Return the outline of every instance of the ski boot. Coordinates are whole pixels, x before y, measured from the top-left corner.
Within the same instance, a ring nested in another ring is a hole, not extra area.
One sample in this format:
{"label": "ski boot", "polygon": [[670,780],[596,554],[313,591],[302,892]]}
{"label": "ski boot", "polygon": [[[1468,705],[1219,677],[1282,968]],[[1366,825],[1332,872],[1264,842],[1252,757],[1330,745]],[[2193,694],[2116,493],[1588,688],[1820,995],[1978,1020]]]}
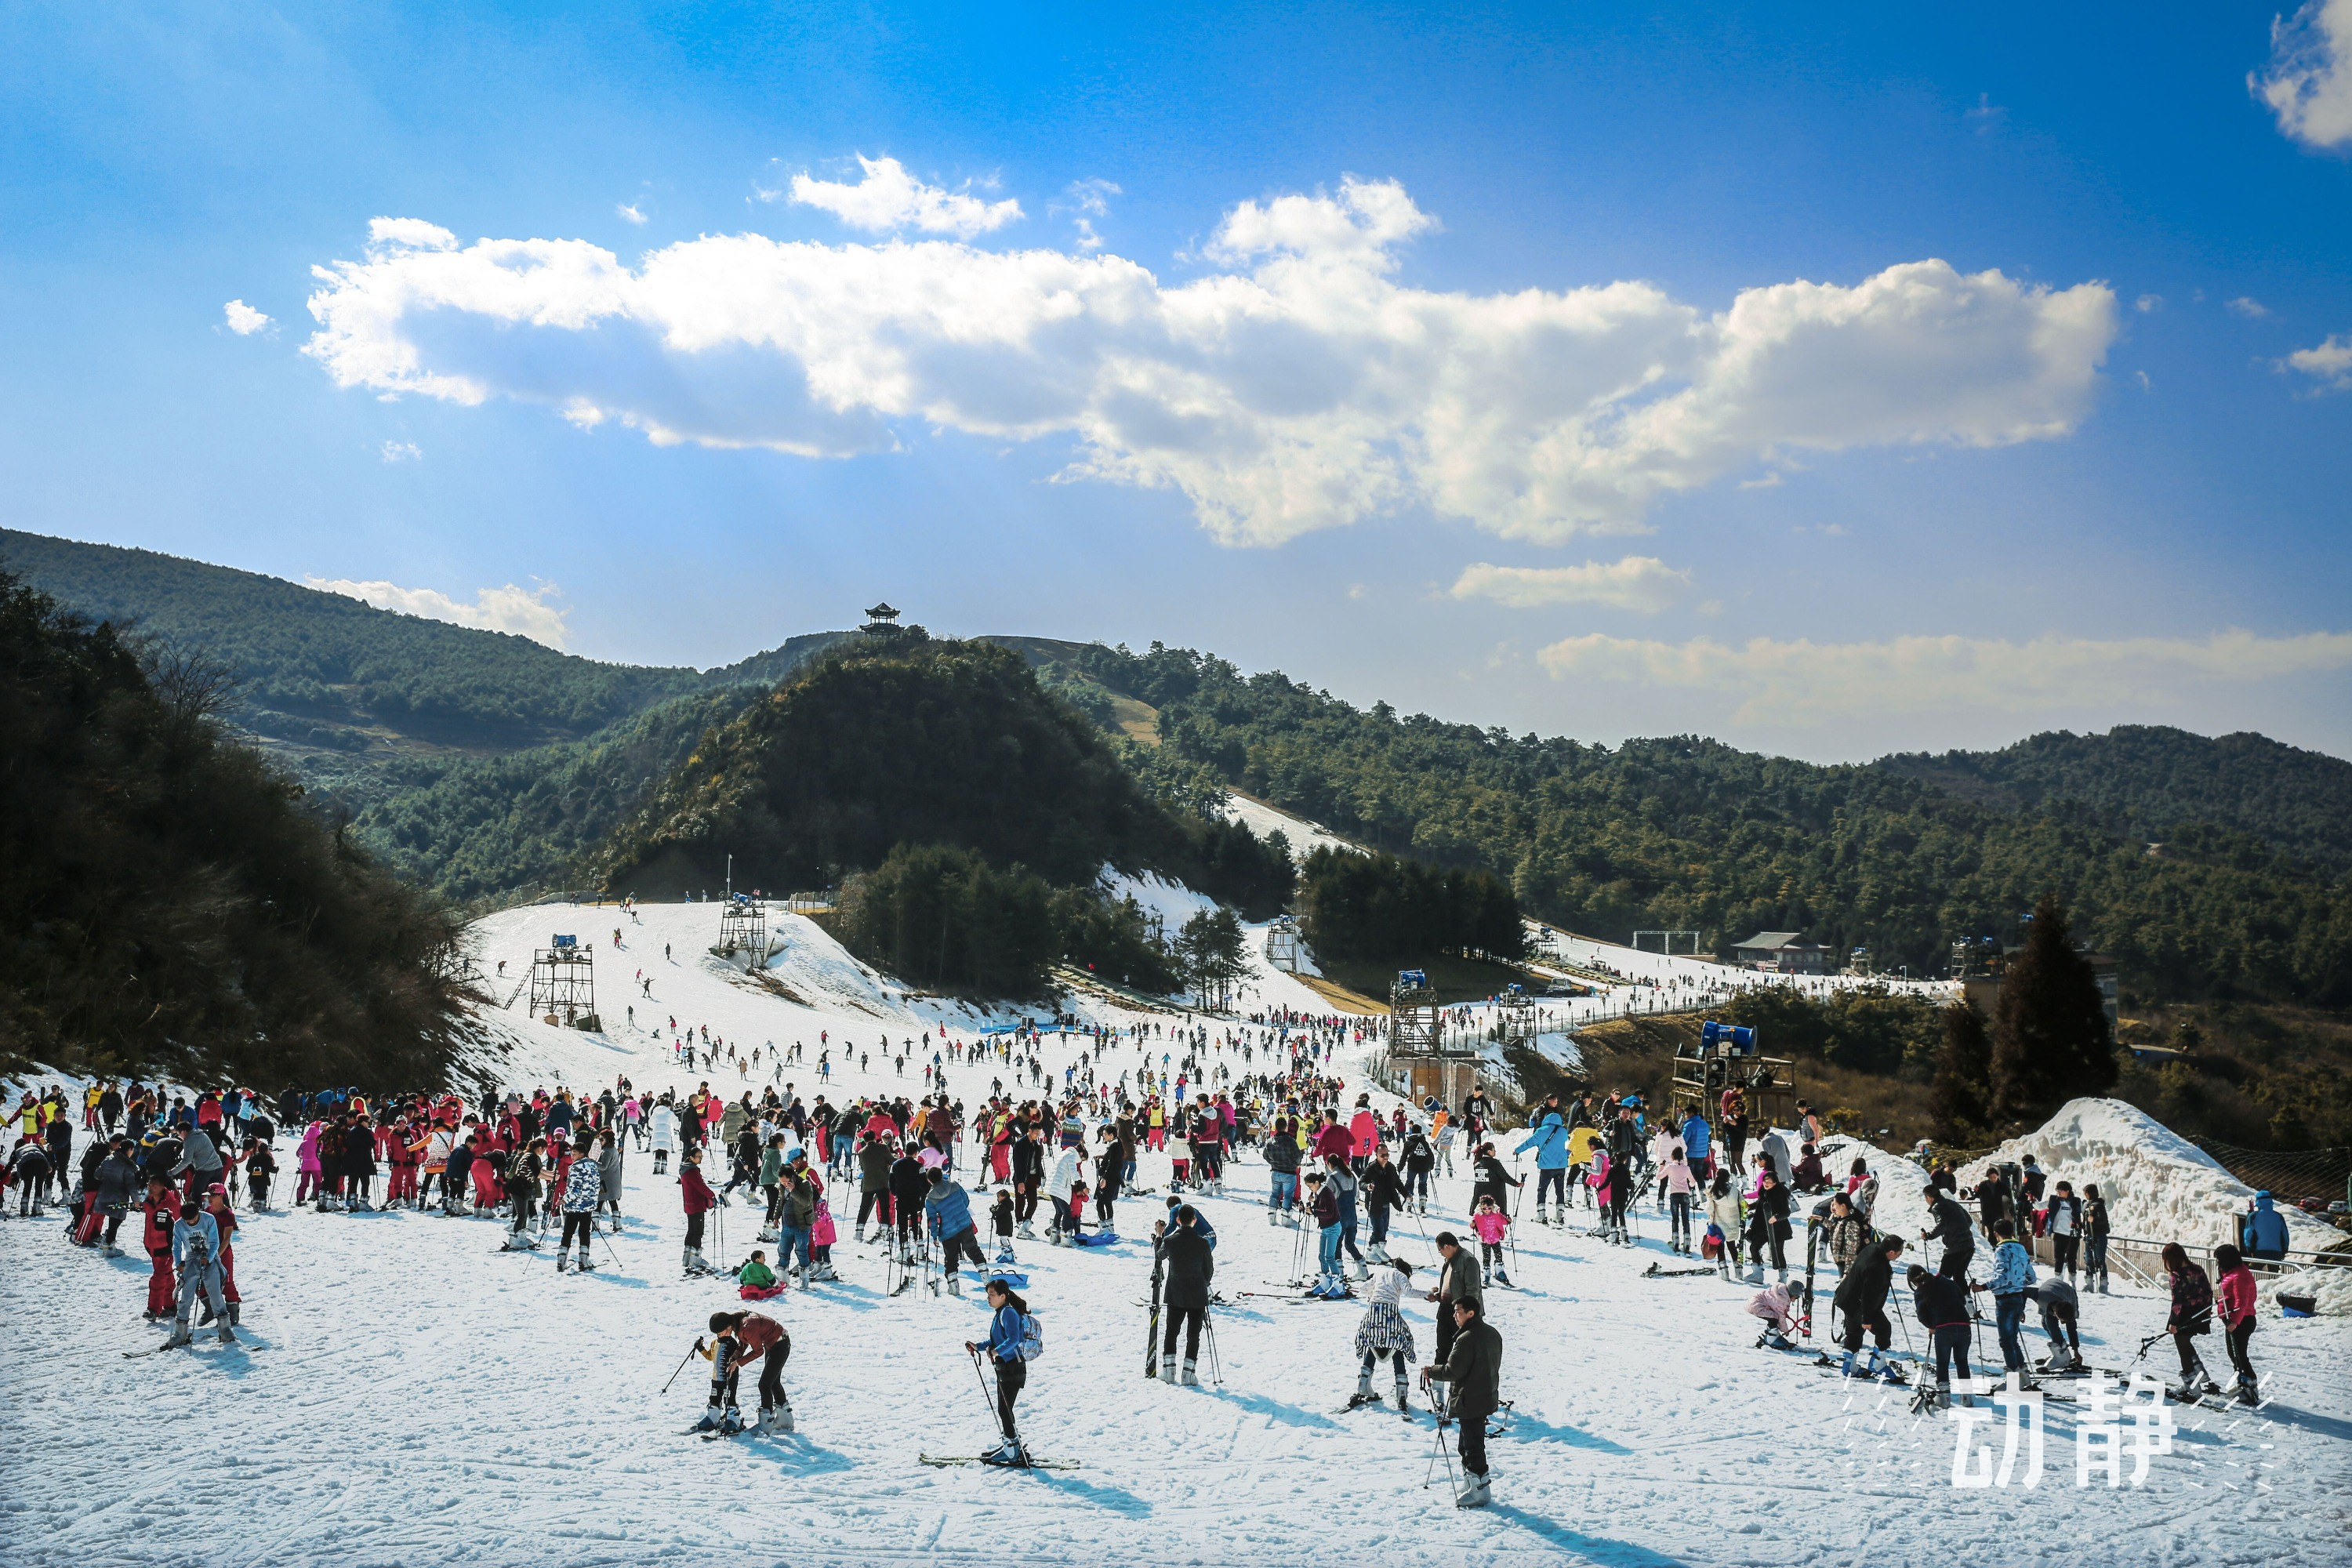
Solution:
{"label": "ski boot", "polygon": [[1486,1507],[1490,1501],[1489,1477],[1465,1473],[1466,1487],[1455,1499],[1457,1508],[1468,1510]]}
{"label": "ski boot", "polygon": [[2258,1405],[2260,1402],[2258,1380],[2252,1373],[2241,1373],[2234,1385],[2233,1395],[2237,1402],[2248,1405]]}
{"label": "ski boot", "polygon": [[1402,1375],[1399,1375],[1394,1382],[1395,1405],[1400,1415],[1409,1423],[1412,1417],[1412,1413],[1410,1406],[1407,1383]]}
{"label": "ski boot", "polygon": [[1004,1468],[1028,1468],[1030,1461],[1024,1450],[1013,1440],[1008,1439],[997,1447],[981,1456],[982,1464]]}
{"label": "ski boot", "polygon": [[220,1323],[217,1332],[217,1342],[223,1345],[237,1344],[241,1343],[228,1322],[225,1321]]}
{"label": "ski boot", "polygon": [[1495,1272],[1494,1277],[1496,1283],[1507,1289],[1514,1288],[1506,1271],[1498,1265]]}
{"label": "ski boot", "polygon": [[698,1433],[715,1432],[720,1430],[722,1426],[722,1414],[719,1406],[713,1405],[709,1407],[701,1419],[691,1430]]}
{"label": "ski boot", "polygon": [[1189,1387],[1199,1387],[1200,1384],[1197,1376],[1196,1363],[1190,1358],[1183,1362],[1179,1381],[1181,1386]]}
{"label": "ski boot", "polygon": [[565,1273],[570,1260],[570,1255],[569,1248],[560,1249],[556,1258],[556,1270],[560,1275]]}
{"label": "ski boot", "polygon": [[[951,1270],[946,1276],[947,1293],[951,1297],[961,1299],[963,1293],[961,1288],[961,1276],[960,1272]],[[802,1282],[805,1289],[805,1277]]]}
{"label": "ski boot", "polygon": [[727,1406],[717,1428],[722,1435],[730,1436],[741,1433],[745,1428],[740,1411],[735,1405]]}
{"label": "ski boot", "polygon": [[1349,1401],[1348,1408],[1352,1410],[1368,1404],[1377,1403],[1377,1396],[1371,1392],[1371,1374],[1369,1369],[1360,1371],[1358,1388]]}
{"label": "ski boot", "polygon": [[586,1272],[594,1271],[599,1266],[594,1262],[593,1255],[587,1247],[583,1246],[577,1266],[577,1272]]}
{"label": "ski boot", "polygon": [[1020,1239],[1030,1240],[1037,1239],[1031,1222],[1024,1220],[1018,1223],[1015,1233]]}
{"label": "ski boot", "polygon": [[1368,1261],[1373,1265],[1385,1264],[1390,1260],[1387,1247],[1382,1243],[1374,1243],[1368,1251]]}
{"label": "ski boot", "polygon": [[172,1333],[165,1348],[177,1348],[188,1346],[193,1341],[191,1327],[185,1319],[174,1319]]}

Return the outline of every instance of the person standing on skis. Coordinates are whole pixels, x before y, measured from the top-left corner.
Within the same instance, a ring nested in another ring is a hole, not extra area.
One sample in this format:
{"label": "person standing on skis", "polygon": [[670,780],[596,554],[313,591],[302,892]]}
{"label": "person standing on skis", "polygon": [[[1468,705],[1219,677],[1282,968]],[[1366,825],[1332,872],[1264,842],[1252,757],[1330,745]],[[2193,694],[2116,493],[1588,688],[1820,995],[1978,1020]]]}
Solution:
{"label": "person standing on skis", "polygon": [[1450,1351],[1442,1365],[1423,1367],[1423,1383],[1445,1382],[1450,1392],[1445,1409],[1456,1423],[1458,1449],[1464,1468],[1465,1489],[1456,1499],[1458,1508],[1485,1507],[1490,1500],[1490,1478],[1486,1456],[1486,1420],[1499,1405],[1499,1365],[1503,1347],[1498,1332],[1484,1320],[1482,1303],[1473,1298],[1454,1300],[1450,1308],[1454,1328]]}
{"label": "person standing on skis", "polygon": [[[1843,1318],[1842,1373],[1845,1376],[1884,1377],[1888,1381],[1900,1381],[1894,1369],[1883,1360],[1891,1344],[1892,1325],[1884,1310],[1891,1288],[1893,1268],[1906,1244],[1900,1237],[1887,1236],[1866,1247],[1855,1264],[1843,1275],[1832,1302]],[[1856,1362],[1866,1329],[1874,1341],[1868,1361],[1857,1371]]]}
{"label": "person standing on skis", "polygon": [[1554,1107],[1544,1110],[1528,1137],[1513,1150],[1515,1155],[1531,1149],[1536,1152],[1538,1178],[1538,1224],[1552,1223],[1546,1212],[1546,1195],[1550,1194],[1557,1204],[1560,1223],[1564,1224],[1566,1205],[1566,1173],[1570,1161],[1569,1131],[1562,1113]]}
{"label": "person standing on skis", "polygon": [[1400,1414],[1410,1415],[1406,1369],[1417,1353],[1412,1333],[1400,1309],[1402,1294],[1412,1273],[1412,1266],[1403,1259],[1391,1259],[1375,1274],[1366,1311],[1357,1329],[1352,1345],[1361,1358],[1358,1388],[1349,1408],[1379,1402],[1371,1388],[1371,1378],[1380,1359],[1385,1355],[1393,1361],[1395,1405]]}
{"label": "person standing on skis", "polygon": [[[1164,1327],[1158,1373],[1162,1380],[1190,1387],[1198,1387],[1197,1364],[1202,1327],[1210,1301],[1214,1273],[1213,1246],[1201,1232],[1199,1212],[1189,1203],[1177,1207],[1172,1226],[1164,1222],[1154,1225],[1156,1261],[1165,1270],[1161,1294]],[[1186,1333],[1181,1379],[1176,1362],[1176,1341],[1181,1326]]]}
{"label": "person standing on skis", "polygon": [[709,1321],[714,1339],[709,1347],[697,1346],[714,1363],[710,1403],[698,1431],[738,1432],[743,1429],[736,1402],[737,1380],[741,1367],[754,1361],[761,1362],[759,1387],[760,1415],[752,1430],[764,1434],[793,1431],[793,1419],[781,1380],[792,1349],[789,1334],[778,1321],[756,1311],[723,1311],[713,1312]]}
{"label": "person standing on skis", "polygon": [[1003,1434],[1003,1443],[982,1458],[984,1463],[1019,1467],[1028,1461],[1016,1433],[1014,1404],[1026,1381],[1026,1362],[1023,1356],[1024,1321],[1028,1304],[1002,1279],[992,1279],[986,1288],[986,1300],[992,1312],[989,1338],[984,1342],[965,1342],[966,1353],[977,1356],[985,1349],[995,1372],[998,1415]]}

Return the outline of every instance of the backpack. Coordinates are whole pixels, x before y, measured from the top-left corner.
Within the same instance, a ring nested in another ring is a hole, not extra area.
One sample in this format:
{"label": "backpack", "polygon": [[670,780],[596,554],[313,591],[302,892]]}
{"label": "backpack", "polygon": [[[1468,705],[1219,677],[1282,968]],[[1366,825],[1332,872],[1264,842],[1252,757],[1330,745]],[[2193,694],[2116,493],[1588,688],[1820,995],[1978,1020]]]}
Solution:
{"label": "backpack", "polygon": [[1041,1359],[1044,1352],[1042,1326],[1034,1314],[1024,1312],[1020,1314],[1022,1336],[1019,1348],[1019,1357],[1024,1363],[1033,1363]]}

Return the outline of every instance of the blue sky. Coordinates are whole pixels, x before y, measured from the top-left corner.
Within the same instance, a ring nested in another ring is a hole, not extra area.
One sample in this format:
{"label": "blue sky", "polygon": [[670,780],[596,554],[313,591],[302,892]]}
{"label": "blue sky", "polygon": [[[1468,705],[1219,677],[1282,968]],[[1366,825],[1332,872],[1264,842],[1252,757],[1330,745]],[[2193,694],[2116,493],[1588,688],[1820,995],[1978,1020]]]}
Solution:
{"label": "blue sky", "polygon": [[0,17],[0,521],[365,589],[381,602],[530,630],[592,657],[714,664],[890,599],[935,629],[1196,645],[1365,700],[1589,740],[1687,731],[1825,760],[2141,721],[2265,733],[2352,756],[2352,0],[2281,18],[2265,5],[1985,8],[1909,16],[1877,9],[1193,7],[1143,19],[1073,7],[280,7],[16,5]]}

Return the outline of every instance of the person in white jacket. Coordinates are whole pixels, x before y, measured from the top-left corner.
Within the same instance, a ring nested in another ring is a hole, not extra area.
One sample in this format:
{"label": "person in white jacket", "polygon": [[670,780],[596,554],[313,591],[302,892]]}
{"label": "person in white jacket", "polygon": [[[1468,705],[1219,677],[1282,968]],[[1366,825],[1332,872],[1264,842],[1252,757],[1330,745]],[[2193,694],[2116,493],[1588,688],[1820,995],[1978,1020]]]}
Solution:
{"label": "person in white jacket", "polygon": [[1070,1201],[1072,1193],[1081,1179],[1083,1165],[1082,1153],[1076,1149],[1064,1149],[1058,1155],[1046,1181],[1045,1189],[1054,1207],[1054,1217],[1045,1238],[1053,1245],[1067,1245],[1066,1237],[1076,1229]]}
{"label": "person in white jacket", "polygon": [[654,1104],[648,1121],[654,1161],[654,1174],[666,1173],[669,1156],[676,1145],[677,1119],[674,1109],[666,1099]]}

